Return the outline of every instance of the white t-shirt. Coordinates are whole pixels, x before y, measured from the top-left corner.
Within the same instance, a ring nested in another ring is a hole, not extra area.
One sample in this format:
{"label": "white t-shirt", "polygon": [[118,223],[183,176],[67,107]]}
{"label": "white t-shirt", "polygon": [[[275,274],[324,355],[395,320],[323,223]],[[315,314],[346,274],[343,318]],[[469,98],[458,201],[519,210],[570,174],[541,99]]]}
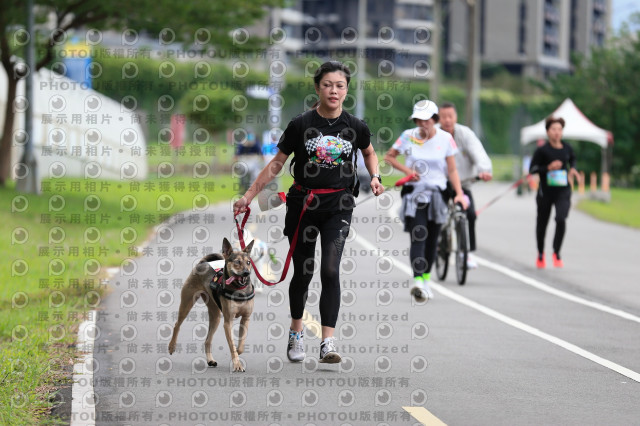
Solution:
{"label": "white t-shirt", "polygon": [[405,130],[395,142],[392,147],[401,154],[405,155],[405,162],[406,166],[415,170],[420,174],[420,181],[414,183],[420,186],[424,185],[430,187],[436,186],[441,189],[445,189],[448,178],[448,170],[446,157],[453,156],[458,152],[456,144],[451,134],[439,128],[436,128],[436,134],[430,139],[420,139],[420,127]]}

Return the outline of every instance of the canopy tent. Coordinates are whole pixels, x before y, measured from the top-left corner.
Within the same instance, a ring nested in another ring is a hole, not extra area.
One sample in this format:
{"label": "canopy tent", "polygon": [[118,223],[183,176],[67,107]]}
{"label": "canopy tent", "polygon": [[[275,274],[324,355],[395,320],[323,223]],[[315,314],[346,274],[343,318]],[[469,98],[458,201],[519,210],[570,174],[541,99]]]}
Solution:
{"label": "canopy tent", "polygon": [[[563,130],[563,139],[594,142],[606,150],[608,145],[614,141],[611,132],[598,127],[589,120],[576,106],[571,99],[567,98],[563,102],[550,116],[561,118],[565,119],[565,126]],[[535,124],[528,126],[522,128],[520,134],[521,144],[526,145],[541,139],[546,139],[547,135],[545,127],[545,119]]]}

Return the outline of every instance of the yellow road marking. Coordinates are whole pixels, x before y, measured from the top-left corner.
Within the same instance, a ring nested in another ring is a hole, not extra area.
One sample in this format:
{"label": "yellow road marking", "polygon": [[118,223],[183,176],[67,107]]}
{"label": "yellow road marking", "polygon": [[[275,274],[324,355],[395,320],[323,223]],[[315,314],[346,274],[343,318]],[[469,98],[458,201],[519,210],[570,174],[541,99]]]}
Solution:
{"label": "yellow road marking", "polygon": [[413,417],[424,425],[431,426],[436,426],[447,425],[423,407],[411,407],[403,406],[402,408],[406,411]]}

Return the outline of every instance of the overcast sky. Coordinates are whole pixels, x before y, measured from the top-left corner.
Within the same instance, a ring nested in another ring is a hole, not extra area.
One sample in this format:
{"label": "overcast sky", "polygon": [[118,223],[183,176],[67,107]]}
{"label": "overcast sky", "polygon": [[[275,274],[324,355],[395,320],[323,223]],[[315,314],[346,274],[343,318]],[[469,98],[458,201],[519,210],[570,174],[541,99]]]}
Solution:
{"label": "overcast sky", "polygon": [[613,0],[612,5],[613,9],[612,24],[614,31],[618,30],[622,22],[626,21],[631,13],[640,11],[640,1],[636,0]]}

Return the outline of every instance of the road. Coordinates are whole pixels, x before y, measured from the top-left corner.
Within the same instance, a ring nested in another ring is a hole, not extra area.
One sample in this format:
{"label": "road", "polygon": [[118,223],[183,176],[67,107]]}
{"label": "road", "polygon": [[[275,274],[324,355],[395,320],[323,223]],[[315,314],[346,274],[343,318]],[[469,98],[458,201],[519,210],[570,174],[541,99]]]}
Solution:
{"label": "road", "polygon": [[[103,300],[96,319],[97,335],[89,368],[93,373],[96,424],[268,424],[281,425],[326,424],[379,425],[414,424],[490,425],[539,424],[640,424],[640,288],[637,284],[639,231],[600,222],[572,209],[563,254],[566,266],[562,269],[535,270],[535,201],[531,195],[516,197],[513,191],[483,212],[478,220],[478,269],[470,272],[466,286],[458,286],[451,274],[443,283],[434,283],[435,299],[419,305],[408,296],[411,279],[408,257],[408,237],[397,220],[398,193],[392,189],[382,199],[365,201],[356,209],[342,264],[342,306],[336,333],[344,360],[339,366],[317,363],[319,280],[314,276],[307,304],[306,333],[307,359],[298,365],[287,361],[285,351],[289,323],[287,281],[257,293],[246,351],[241,357],[246,365],[246,373],[230,373],[230,355],[220,326],[212,344],[218,368],[207,368],[202,347],[207,323],[206,308],[199,302],[181,328],[178,352],[170,356],[166,349],[179,304],[181,283],[203,251],[219,251],[223,237],[235,238],[229,203],[215,206],[203,212],[186,212],[180,219],[161,227],[150,240],[144,255],[125,265],[110,280],[111,293]],[[287,244],[282,238],[283,208],[258,215],[256,206],[248,227],[255,236],[267,242],[280,259],[286,254]],[[476,204],[480,206],[507,188],[503,183],[476,184]],[[280,265],[266,271],[279,276]]]}

